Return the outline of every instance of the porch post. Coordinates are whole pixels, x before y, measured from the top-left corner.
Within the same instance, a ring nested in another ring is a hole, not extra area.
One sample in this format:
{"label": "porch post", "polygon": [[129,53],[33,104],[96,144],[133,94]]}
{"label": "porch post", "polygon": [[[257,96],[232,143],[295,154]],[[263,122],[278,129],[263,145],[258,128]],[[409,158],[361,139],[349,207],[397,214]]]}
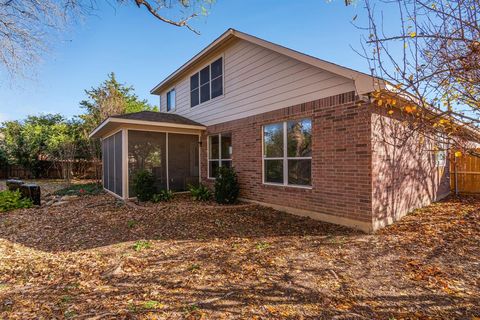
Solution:
{"label": "porch post", "polygon": [[124,128],[123,130],[122,128],[122,191],[123,199],[127,199],[129,198],[128,189],[129,191],[128,178],[128,130]]}
{"label": "porch post", "polygon": [[169,185],[169,134],[167,131],[165,136],[166,142],[166,178],[166,184],[167,190],[170,190]]}

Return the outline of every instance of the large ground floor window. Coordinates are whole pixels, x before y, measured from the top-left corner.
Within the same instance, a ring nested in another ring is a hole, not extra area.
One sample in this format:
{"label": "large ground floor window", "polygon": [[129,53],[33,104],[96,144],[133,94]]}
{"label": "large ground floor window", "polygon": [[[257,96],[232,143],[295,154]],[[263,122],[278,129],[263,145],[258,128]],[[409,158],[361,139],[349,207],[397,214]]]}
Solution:
{"label": "large ground floor window", "polygon": [[265,125],[263,128],[263,179],[264,183],[271,184],[298,186],[312,186],[311,170],[312,160],[312,124],[311,119],[301,119]]}

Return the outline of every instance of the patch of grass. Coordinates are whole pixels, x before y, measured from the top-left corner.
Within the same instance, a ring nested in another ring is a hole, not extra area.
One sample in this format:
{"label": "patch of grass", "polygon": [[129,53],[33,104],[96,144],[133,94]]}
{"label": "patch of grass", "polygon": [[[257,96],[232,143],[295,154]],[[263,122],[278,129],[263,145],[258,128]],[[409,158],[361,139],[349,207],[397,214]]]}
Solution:
{"label": "patch of grass", "polygon": [[72,298],[72,297],[68,295],[65,295],[61,297],[60,300],[61,303],[66,304],[70,302],[71,302]]}
{"label": "patch of grass", "polygon": [[142,250],[151,248],[151,243],[149,241],[143,240],[138,240],[140,241],[136,241],[133,246],[133,249],[138,252]]}
{"label": "patch of grass", "polygon": [[270,244],[266,242],[260,242],[256,244],[256,249],[262,251],[260,250],[264,250],[270,247]]}
{"label": "patch of grass", "polygon": [[189,271],[194,272],[200,269],[200,265],[195,263],[193,264],[191,264],[188,268]]}
{"label": "patch of grass", "polygon": [[88,183],[86,184],[73,184],[65,188],[56,191],[55,194],[60,196],[69,195],[96,195],[100,194],[104,192],[102,187],[100,184],[94,183]]}
{"label": "patch of grass", "polygon": [[145,309],[158,309],[163,307],[163,304],[159,302],[154,300],[150,300],[143,303],[142,307]]}
{"label": "patch of grass", "polygon": [[129,220],[127,223],[128,228],[131,228],[129,229],[133,228],[138,224],[137,221],[133,220]]}

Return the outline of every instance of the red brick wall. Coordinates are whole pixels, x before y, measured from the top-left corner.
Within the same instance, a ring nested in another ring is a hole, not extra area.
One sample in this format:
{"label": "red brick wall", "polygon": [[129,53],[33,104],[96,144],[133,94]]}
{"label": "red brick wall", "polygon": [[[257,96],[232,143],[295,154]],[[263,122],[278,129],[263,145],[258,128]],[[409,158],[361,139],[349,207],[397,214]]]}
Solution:
{"label": "red brick wall", "polygon": [[[241,197],[252,200],[319,213],[318,218],[325,219],[326,214],[329,221],[351,225],[353,221],[358,221],[359,225],[353,225],[365,230],[375,229],[394,222],[413,209],[427,205],[449,194],[449,172],[448,164],[443,168],[436,167],[432,141],[413,135],[402,144],[395,140],[402,136],[401,131],[407,132],[409,128],[404,126],[406,118],[400,118],[399,113],[387,115],[383,109],[372,107],[366,103],[357,101],[354,92],[343,94],[258,115],[208,127],[206,134],[202,137],[201,172],[203,182],[212,186],[213,180],[207,179],[207,138],[209,134],[232,133],[233,164],[238,173],[241,186]],[[280,122],[307,117],[312,119],[312,189],[266,185],[262,184],[262,125]]]}
{"label": "red brick wall", "polygon": [[[207,135],[228,132],[232,133],[233,165],[237,170],[241,187],[241,197],[253,200],[311,211],[332,216],[360,221],[371,226],[372,218],[371,138],[370,109],[355,102],[355,92],[343,94],[258,115],[208,127],[202,141],[202,177],[207,184],[211,184],[212,180],[207,179]],[[312,189],[266,185],[262,184],[262,125],[300,118],[312,118]]]}
{"label": "red brick wall", "polygon": [[386,110],[379,108],[373,108],[372,115],[372,143],[373,149],[372,160],[373,212],[374,228],[382,227],[395,221],[414,209],[427,205],[447,195],[450,191],[448,158],[445,167],[437,167],[435,160],[435,141],[430,137],[424,136],[405,125],[409,117],[402,117],[398,111],[391,115],[386,115]]}

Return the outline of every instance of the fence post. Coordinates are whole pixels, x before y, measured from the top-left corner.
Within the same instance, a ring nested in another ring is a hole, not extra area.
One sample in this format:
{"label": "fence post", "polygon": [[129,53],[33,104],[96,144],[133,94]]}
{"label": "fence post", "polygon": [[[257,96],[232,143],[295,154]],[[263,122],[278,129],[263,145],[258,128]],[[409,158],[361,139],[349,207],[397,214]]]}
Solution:
{"label": "fence post", "polygon": [[458,174],[457,170],[458,172],[457,163],[457,159],[458,158],[454,157],[454,171],[455,187],[455,195],[458,196]]}

